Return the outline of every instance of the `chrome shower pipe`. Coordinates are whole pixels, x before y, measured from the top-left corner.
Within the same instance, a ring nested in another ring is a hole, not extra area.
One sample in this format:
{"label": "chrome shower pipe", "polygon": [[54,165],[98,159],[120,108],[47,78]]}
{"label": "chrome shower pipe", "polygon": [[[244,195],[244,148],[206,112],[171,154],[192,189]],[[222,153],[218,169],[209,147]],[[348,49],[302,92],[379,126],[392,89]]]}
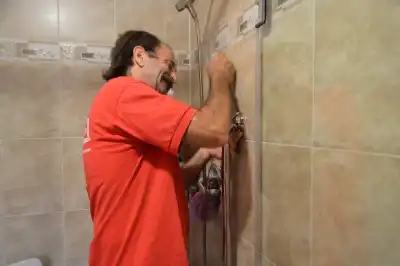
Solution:
{"label": "chrome shower pipe", "polygon": [[[199,90],[200,106],[204,105],[204,89],[203,72],[203,68],[201,52],[202,47],[201,46],[201,34],[199,22],[196,12],[192,4],[194,2],[192,1],[187,4],[187,8],[194,22],[196,30],[196,38],[197,48],[196,52],[197,56],[197,68],[199,83]],[[207,266],[208,262],[207,261],[207,223],[205,220],[203,223],[202,245],[203,247],[203,266]],[[205,186],[206,184],[206,192],[204,196],[204,202],[207,202],[207,193],[208,195],[207,188],[208,180],[207,171],[206,167],[202,169],[202,174],[204,181]]]}
{"label": "chrome shower pipe", "polygon": [[[194,0],[180,0],[175,6],[179,13],[187,8],[194,22],[196,30],[196,41],[197,47],[196,51],[197,63],[197,68],[199,83],[199,94],[200,106],[204,105],[204,88],[203,73],[203,69],[201,49],[202,49],[201,44],[201,32],[198,18],[197,13],[193,6]],[[203,247],[203,255],[202,253],[203,261],[203,266],[207,266],[207,223],[205,220],[203,223],[202,245]],[[203,176],[204,182],[207,190],[207,182],[208,184],[207,175],[207,170],[205,166],[202,171],[201,176]],[[205,193],[205,197],[204,201],[207,202],[207,193]]]}
{"label": "chrome shower pipe", "polygon": [[204,102],[204,93],[203,72],[202,74],[203,68],[202,60],[201,47],[201,33],[200,26],[196,10],[193,6],[193,4],[195,0],[180,0],[176,3],[175,7],[178,12],[180,12],[186,9],[188,9],[189,12],[194,22],[194,23],[196,30],[196,38],[197,48],[196,52],[198,71],[199,84],[200,86],[199,90],[200,104],[202,105]]}
{"label": "chrome shower pipe", "polygon": [[188,6],[188,10],[194,22],[196,30],[196,38],[197,48],[196,53],[197,57],[198,75],[199,83],[200,87],[199,90],[200,104],[202,105],[204,102],[204,93],[203,72],[202,56],[201,49],[202,49],[201,42],[201,32],[198,17],[196,12],[191,3]]}

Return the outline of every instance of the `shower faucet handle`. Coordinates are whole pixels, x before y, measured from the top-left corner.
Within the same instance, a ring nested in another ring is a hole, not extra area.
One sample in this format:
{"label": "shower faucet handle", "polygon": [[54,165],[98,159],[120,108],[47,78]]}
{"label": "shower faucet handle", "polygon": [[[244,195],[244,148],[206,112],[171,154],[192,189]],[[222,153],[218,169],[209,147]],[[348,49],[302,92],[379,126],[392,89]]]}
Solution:
{"label": "shower faucet handle", "polygon": [[244,128],[244,122],[247,118],[240,112],[235,112],[237,113],[233,116],[232,121],[232,127],[240,128]]}

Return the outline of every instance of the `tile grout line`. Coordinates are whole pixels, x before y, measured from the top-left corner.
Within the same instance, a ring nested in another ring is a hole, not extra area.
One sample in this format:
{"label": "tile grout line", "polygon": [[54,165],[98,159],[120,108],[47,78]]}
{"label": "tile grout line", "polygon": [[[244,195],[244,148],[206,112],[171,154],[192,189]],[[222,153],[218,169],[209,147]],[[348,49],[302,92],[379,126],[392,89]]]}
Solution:
{"label": "tile grout line", "polygon": [[193,68],[193,56],[192,58],[191,53],[192,47],[191,38],[193,23],[191,19],[190,18],[190,14],[188,14],[188,25],[189,23],[188,32],[188,40],[189,38],[188,45],[188,50],[187,54],[189,58],[189,99],[188,99],[191,106],[192,104],[192,94],[193,74],[192,76]]}
{"label": "tile grout line", "polygon": [[[280,142],[266,141],[262,141],[261,144],[266,144],[276,146],[288,147],[303,148],[307,148],[317,150],[332,151],[346,153],[352,153],[354,154],[365,155],[383,157],[393,158],[400,159],[400,152],[399,154],[388,152],[377,152],[365,150],[360,150],[345,148],[338,148],[326,146],[315,146],[311,144],[310,145],[306,145],[289,143]],[[250,142],[257,142],[253,139],[245,139],[245,141]],[[313,134],[315,133],[311,132],[312,137],[311,135],[312,140],[314,138]],[[313,113],[312,116],[314,116]]]}
{"label": "tile grout line", "polygon": [[16,218],[20,217],[31,216],[35,216],[53,214],[57,214],[65,212],[66,213],[79,212],[83,211],[87,211],[90,209],[86,208],[88,209],[81,209],[62,211],[63,210],[45,212],[34,213],[18,214],[5,215],[1,216],[1,218],[8,219]]}
{"label": "tile grout line", "polygon": [[65,237],[65,222],[66,218],[65,209],[65,202],[64,183],[65,185],[64,178],[64,140],[65,139],[61,138],[61,187],[62,207],[62,226],[63,244],[62,243],[63,251],[63,262],[64,266],[66,265],[66,247],[65,242],[66,244]]}
{"label": "tile grout line", "polygon": [[113,0],[113,25],[114,33],[118,36],[117,28],[116,15],[117,0]]}
{"label": "tile grout line", "polygon": [[55,137],[26,137],[8,138],[0,138],[1,140],[6,141],[24,140],[53,140],[70,139],[83,139],[83,137],[68,137],[59,136]]}
{"label": "tile grout line", "polygon": [[312,147],[310,151],[310,177],[309,212],[309,238],[310,243],[309,245],[310,249],[309,254],[309,265],[313,266],[314,238],[314,230],[313,232],[314,224],[313,218],[314,216],[314,155],[315,149],[314,145],[315,135],[315,56],[316,40],[315,36],[316,30],[316,23],[315,19],[316,3],[317,0],[311,0],[312,8],[312,87],[311,85],[312,91],[312,106],[311,111],[312,109],[311,132],[311,143]]}
{"label": "tile grout line", "polygon": [[[332,151],[346,153],[350,153],[362,155],[376,156],[381,157],[395,158],[400,159],[400,154],[392,153],[378,152],[363,150],[359,150],[343,148],[338,148],[326,146],[321,146],[305,145],[288,143],[278,142],[266,141],[264,141],[260,144],[266,144],[275,146],[290,147],[301,148],[305,148],[317,150]],[[255,140],[249,139],[244,139],[248,142],[255,142]],[[313,134],[315,133],[311,132],[312,137],[311,135],[312,140],[314,138]],[[312,116],[314,116],[313,113]],[[313,128],[312,131],[314,130]]]}
{"label": "tile grout line", "polygon": [[390,158],[400,159],[400,154],[383,153],[373,152],[364,151],[345,149],[336,148],[324,147],[311,147],[316,151],[320,150],[325,151],[332,151],[336,152],[349,153],[367,156],[385,157]]}
{"label": "tile grout line", "polygon": [[[4,245],[5,239],[5,228],[4,230],[5,224],[5,215],[3,214],[4,215],[0,215],[0,226],[3,228],[0,228],[0,233],[1,231],[0,238],[0,243],[3,243]],[[1,263],[2,263],[5,265],[7,265],[7,253],[4,249],[2,252],[3,252],[2,256],[3,256]],[[0,138],[0,160],[2,160],[3,154],[3,140],[4,139]]]}
{"label": "tile grout line", "polygon": [[[239,240],[250,246],[254,249],[255,249],[255,244],[251,243],[252,242],[248,240],[242,236],[239,236]],[[276,264],[266,256],[263,254],[261,254],[261,258],[263,258],[267,260],[268,262],[274,266],[276,266]]]}
{"label": "tile grout line", "polygon": [[[302,145],[286,143],[263,141],[261,145],[265,144],[269,145],[287,147],[304,148],[313,149],[316,151],[320,150],[327,151],[332,151],[346,153],[351,153],[355,154],[382,157],[386,157],[391,158],[400,159],[400,154],[389,153],[379,152],[367,151],[348,149],[344,148],[324,147],[320,147],[308,145]],[[4,141],[29,140],[50,140],[73,139],[82,139],[82,137],[23,137],[21,138],[0,138],[0,140]],[[250,139],[245,139],[245,141],[250,143],[254,143],[257,141]]]}
{"label": "tile grout line", "polygon": [[61,22],[60,15],[60,0],[57,0],[57,35],[59,40],[60,38],[60,20]]}
{"label": "tile grout line", "polygon": [[[288,147],[301,148],[305,148],[312,149],[316,151],[320,150],[327,151],[332,151],[346,153],[350,153],[362,155],[367,155],[371,156],[384,157],[399,159],[400,159],[400,154],[387,153],[383,153],[368,151],[364,151],[348,149],[340,148],[326,147],[322,147],[302,145],[284,143],[272,142],[262,142],[262,144],[266,144],[276,146]],[[252,140],[245,140],[249,142],[255,142]]]}
{"label": "tile grout line", "polygon": [[262,255],[262,256],[267,262],[273,266],[277,266],[275,263],[266,256]]}
{"label": "tile grout line", "polygon": [[[167,35],[168,28],[167,25],[167,21],[168,19],[165,13],[163,13],[163,38],[166,39]],[[163,0],[162,3],[164,10],[166,10],[168,5],[167,6],[167,1],[165,0]]]}
{"label": "tile grout line", "polygon": [[[5,217],[6,216],[2,215],[0,217],[1,222],[0,225],[3,227],[0,230],[2,234],[0,236],[2,239],[0,240],[4,243],[3,244],[7,241],[4,240],[6,239],[5,232]],[[4,265],[5,266],[7,265],[7,253],[5,249],[3,249],[3,257],[2,262]],[[2,148],[0,145],[0,153],[1,151],[2,153]],[[1,144],[1,140],[0,138],[0,142]],[[1,153],[0,154],[1,156]]]}

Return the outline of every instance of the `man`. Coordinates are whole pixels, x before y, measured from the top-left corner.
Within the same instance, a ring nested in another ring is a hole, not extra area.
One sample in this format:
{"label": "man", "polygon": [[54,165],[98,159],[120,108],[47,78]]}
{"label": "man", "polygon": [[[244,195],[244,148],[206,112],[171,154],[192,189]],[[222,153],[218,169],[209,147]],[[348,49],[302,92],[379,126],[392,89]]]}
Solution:
{"label": "man", "polygon": [[[103,76],[107,82],[96,95],[89,112],[83,148],[83,158],[91,213],[94,224],[94,235],[90,249],[89,266],[188,266],[186,247],[187,243],[188,206],[185,196],[185,182],[191,182],[212,155],[213,147],[220,147],[227,142],[232,102],[230,90],[235,80],[235,69],[225,56],[217,54],[212,58],[208,66],[208,73],[211,83],[211,89],[206,103],[199,111],[166,95],[174,83],[176,76],[173,53],[170,47],[151,34],[143,31],[128,31],[118,38],[111,54],[111,65]],[[187,158],[191,157],[181,169],[177,160],[178,152]]]}

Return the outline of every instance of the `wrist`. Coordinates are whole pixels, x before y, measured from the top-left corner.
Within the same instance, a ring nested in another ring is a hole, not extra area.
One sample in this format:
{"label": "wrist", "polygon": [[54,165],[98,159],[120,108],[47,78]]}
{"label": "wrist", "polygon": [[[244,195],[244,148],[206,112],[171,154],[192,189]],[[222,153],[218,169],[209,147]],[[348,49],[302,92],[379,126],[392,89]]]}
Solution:
{"label": "wrist", "polygon": [[207,150],[209,149],[204,148],[200,148],[199,153],[199,154],[203,160],[209,160],[211,157],[211,155],[209,151]]}
{"label": "wrist", "polygon": [[229,88],[229,82],[227,78],[223,75],[214,75],[210,78],[211,84],[215,85],[219,87],[225,88]]}

